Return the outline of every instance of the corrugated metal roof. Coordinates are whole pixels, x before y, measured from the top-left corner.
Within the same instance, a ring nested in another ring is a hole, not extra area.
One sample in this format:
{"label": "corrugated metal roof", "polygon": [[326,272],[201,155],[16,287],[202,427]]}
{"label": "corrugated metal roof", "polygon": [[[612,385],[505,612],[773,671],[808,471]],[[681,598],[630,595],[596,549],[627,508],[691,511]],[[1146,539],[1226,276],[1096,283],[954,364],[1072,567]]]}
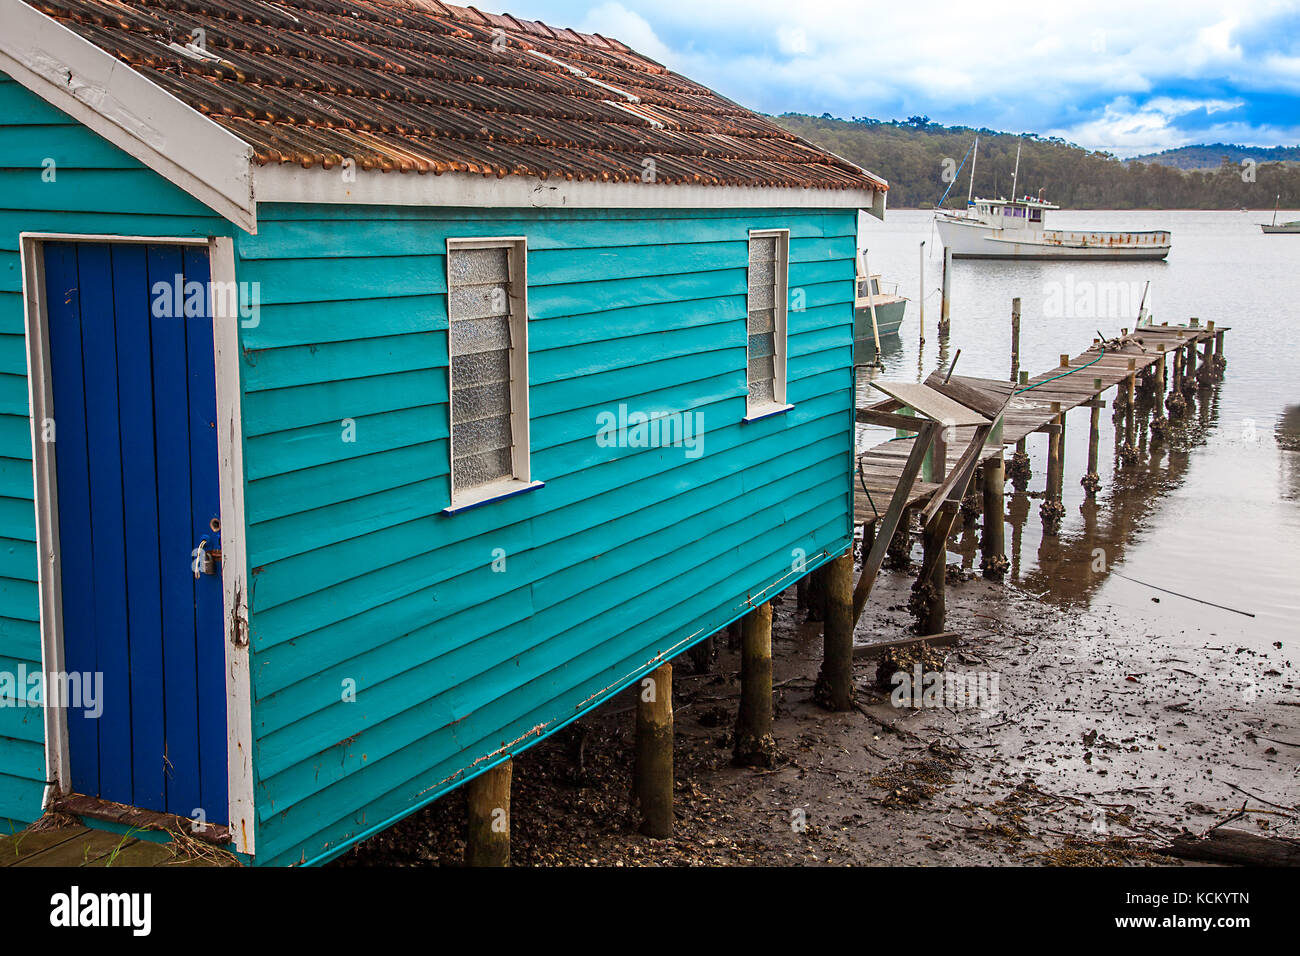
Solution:
{"label": "corrugated metal roof", "polygon": [[424,0],[26,0],[252,145],[257,163],[333,168],[350,158],[359,169],[520,175],[577,180],[885,190],[883,180],[794,136],[725,98],[606,37]]}

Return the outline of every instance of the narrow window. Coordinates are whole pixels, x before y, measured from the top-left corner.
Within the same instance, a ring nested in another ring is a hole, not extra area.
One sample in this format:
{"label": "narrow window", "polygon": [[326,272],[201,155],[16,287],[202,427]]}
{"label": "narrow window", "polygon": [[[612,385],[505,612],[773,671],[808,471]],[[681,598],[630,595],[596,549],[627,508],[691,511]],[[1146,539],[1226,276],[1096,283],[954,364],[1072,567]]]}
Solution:
{"label": "narrow window", "polygon": [[786,408],[786,337],[789,230],[750,231],[747,306],[747,419]]}
{"label": "narrow window", "polygon": [[520,490],[530,483],[527,369],[526,244],[524,239],[448,239],[448,339],[450,390],[451,511]]}

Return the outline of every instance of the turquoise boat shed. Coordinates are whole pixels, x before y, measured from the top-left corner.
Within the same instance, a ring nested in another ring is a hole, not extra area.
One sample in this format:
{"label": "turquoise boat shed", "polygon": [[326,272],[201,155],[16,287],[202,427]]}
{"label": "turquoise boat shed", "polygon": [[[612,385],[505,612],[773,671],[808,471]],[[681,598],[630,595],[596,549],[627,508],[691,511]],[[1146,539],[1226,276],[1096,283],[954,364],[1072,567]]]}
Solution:
{"label": "turquoise boat shed", "polygon": [[854,274],[859,210],[884,216],[885,183],[611,39],[423,0],[0,0],[0,820],[23,826],[69,795],[182,817],[217,829],[243,861],[258,865],[319,864],[581,716],[658,665],[722,628],[852,544]]}

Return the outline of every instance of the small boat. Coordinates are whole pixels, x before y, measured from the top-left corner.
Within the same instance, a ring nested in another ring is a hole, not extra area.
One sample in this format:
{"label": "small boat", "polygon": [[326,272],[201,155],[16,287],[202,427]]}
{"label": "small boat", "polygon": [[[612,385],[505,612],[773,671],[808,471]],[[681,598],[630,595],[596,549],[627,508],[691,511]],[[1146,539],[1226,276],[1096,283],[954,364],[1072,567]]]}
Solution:
{"label": "small boat", "polygon": [[1171,250],[1171,234],[1166,230],[1117,232],[1050,230],[1044,227],[1045,213],[1061,208],[1040,198],[1002,199],[971,199],[965,212],[942,212],[935,217],[940,238],[955,258],[1090,260],[1165,259]]}
{"label": "small boat", "polygon": [[[1050,230],[1045,228],[1046,213],[1061,207],[1045,201],[1043,189],[1037,198],[990,199],[972,197],[975,164],[973,160],[967,207],[965,211],[942,211],[936,214],[936,225],[941,239],[954,258],[1089,260],[1165,259],[1171,248],[1171,234],[1166,230],[1114,232]],[[1014,197],[1020,156],[1018,147],[1012,192]],[[978,138],[974,148],[978,156]]]}
{"label": "small boat", "polygon": [[1272,224],[1261,224],[1260,228],[1266,234],[1300,234],[1300,220],[1295,220],[1278,224],[1277,219],[1278,207],[1277,203],[1280,202],[1280,193],[1275,204],[1275,209]]}
{"label": "small boat", "polygon": [[854,340],[855,355],[874,354],[877,333],[881,339],[890,336],[897,336],[905,315],[907,299],[898,293],[898,283],[885,284],[880,274],[870,274],[867,269],[865,255],[860,253],[855,283]]}

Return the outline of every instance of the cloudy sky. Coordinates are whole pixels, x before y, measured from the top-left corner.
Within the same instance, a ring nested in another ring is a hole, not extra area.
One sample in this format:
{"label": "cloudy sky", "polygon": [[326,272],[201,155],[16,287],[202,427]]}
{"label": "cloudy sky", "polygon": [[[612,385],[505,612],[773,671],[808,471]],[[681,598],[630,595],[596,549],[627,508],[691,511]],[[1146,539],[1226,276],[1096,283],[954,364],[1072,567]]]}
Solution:
{"label": "cloudy sky", "polygon": [[1062,136],[1082,145],[1127,156],[1200,142],[1282,145],[1300,144],[1300,0],[1089,0],[1068,6],[1059,0],[995,0],[959,3],[937,0],[886,3],[849,0],[492,0],[478,7],[609,35],[750,107],[772,114],[787,111],[894,119],[923,114],[942,123]]}

